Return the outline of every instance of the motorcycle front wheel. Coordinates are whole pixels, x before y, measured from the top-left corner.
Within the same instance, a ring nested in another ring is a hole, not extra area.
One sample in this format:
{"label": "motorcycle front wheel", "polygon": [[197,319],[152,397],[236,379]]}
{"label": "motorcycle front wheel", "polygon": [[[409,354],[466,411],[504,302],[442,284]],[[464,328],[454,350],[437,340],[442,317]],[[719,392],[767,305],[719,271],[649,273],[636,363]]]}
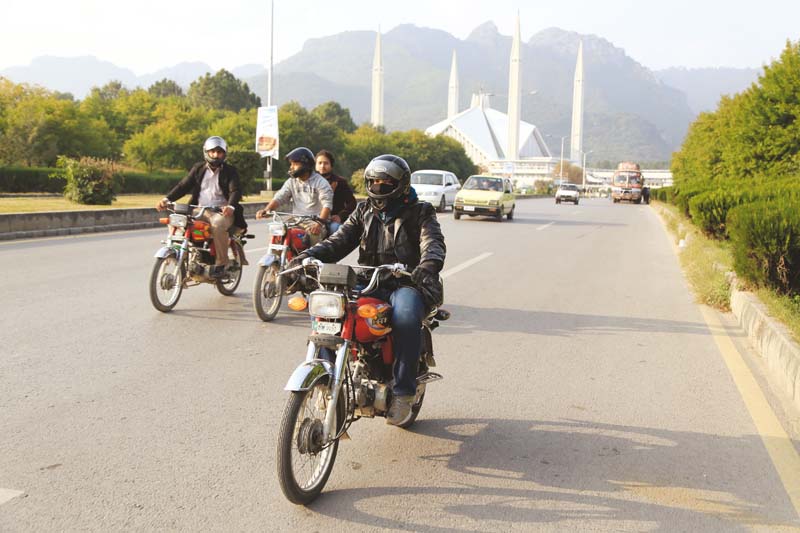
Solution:
{"label": "motorcycle front wheel", "polygon": [[242,266],[241,255],[236,243],[230,246],[229,263],[231,267],[226,278],[222,279],[216,281],[216,287],[219,293],[225,296],[232,296],[237,289],[242,277]]}
{"label": "motorcycle front wheel", "polygon": [[278,276],[280,266],[274,263],[267,267],[261,266],[256,277],[253,292],[253,302],[256,313],[261,320],[267,322],[272,321],[278,312],[282,300],[283,292],[283,277]]}
{"label": "motorcycle front wheel", "polygon": [[[325,380],[320,380],[308,391],[292,392],[285,407],[278,435],[277,464],[278,479],[282,492],[290,502],[301,505],[307,505],[317,498],[323,489],[331,473],[338,449],[338,439],[323,447],[323,424],[327,410],[333,408],[329,402],[329,387]],[[344,410],[340,408],[337,413],[337,428],[344,415]]]}
{"label": "motorcycle front wheel", "polygon": [[165,313],[171,311],[177,303],[181,295],[183,287],[183,268],[175,255],[157,258],[153,267],[150,279],[149,288],[149,292],[152,305],[158,310]]}

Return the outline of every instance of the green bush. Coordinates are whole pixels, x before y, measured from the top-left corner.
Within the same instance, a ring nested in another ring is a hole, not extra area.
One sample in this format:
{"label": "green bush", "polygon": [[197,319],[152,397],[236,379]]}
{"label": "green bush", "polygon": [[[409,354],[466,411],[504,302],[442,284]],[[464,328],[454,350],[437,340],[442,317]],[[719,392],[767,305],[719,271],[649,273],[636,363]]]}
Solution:
{"label": "green bush", "polygon": [[260,191],[263,187],[263,176],[266,164],[257,152],[237,151],[231,151],[227,157],[228,162],[237,168],[240,178],[240,182],[243,194],[251,194]]}
{"label": "green bush", "polygon": [[729,210],[742,204],[752,202],[757,193],[753,191],[746,191],[722,189],[704,192],[693,197],[688,202],[690,213],[693,223],[707,235],[714,238],[721,239],[727,238],[726,221]]}
{"label": "green bush", "polygon": [[54,193],[62,193],[67,182],[62,178],[58,178],[54,179],[49,177],[57,170],[53,168],[21,167],[0,167],[0,192],[7,193],[25,193],[29,192]]}
{"label": "green bush", "polygon": [[57,162],[57,168],[53,176],[65,180],[64,196],[74,202],[91,205],[110,205],[121,187],[123,180],[122,176],[114,170],[112,161],[103,159],[97,159],[89,157],[84,157],[78,160],[59,155]]}
{"label": "green bush", "polygon": [[785,294],[797,294],[800,290],[800,212],[797,208],[797,200],[782,198],[741,205],[730,210],[727,220],[728,232],[731,240],[735,271],[743,278],[759,286],[772,287]]}
{"label": "green bush", "polygon": [[356,170],[351,176],[349,181],[352,188],[355,194],[367,196],[366,183],[365,185],[364,175],[365,169],[361,168]]}

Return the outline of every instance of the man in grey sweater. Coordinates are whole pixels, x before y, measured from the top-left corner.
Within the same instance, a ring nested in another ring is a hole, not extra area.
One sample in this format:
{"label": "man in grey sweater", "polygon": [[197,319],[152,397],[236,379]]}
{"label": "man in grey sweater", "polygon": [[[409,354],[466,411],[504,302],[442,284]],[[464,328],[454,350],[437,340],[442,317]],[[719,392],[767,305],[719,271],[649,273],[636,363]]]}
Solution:
{"label": "man in grey sweater", "polygon": [[266,218],[270,212],[290,203],[292,204],[291,213],[298,215],[315,216],[316,220],[309,219],[301,223],[308,233],[310,245],[314,245],[322,240],[327,236],[326,223],[330,216],[333,203],[333,191],[327,180],[315,171],[315,159],[313,154],[308,148],[298,147],[287,154],[286,159],[289,164],[289,178],[264,209],[256,212],[256,219]]}

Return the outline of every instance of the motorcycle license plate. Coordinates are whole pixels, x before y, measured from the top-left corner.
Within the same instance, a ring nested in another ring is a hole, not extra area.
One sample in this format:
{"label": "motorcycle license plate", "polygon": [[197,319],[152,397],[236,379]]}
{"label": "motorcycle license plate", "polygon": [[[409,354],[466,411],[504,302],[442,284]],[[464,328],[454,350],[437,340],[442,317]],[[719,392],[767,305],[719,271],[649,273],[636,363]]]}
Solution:
{"label": "motorcycle license plate", "polygon": [[339,333],[341,329],[341,324],[337,322],[329,322],[314,320],[312,324],[312,329],[317,333],[334,335]]}
{"label": "motorcycle license plate", "polygon": [[464,206],[464,211],[475,211],[475,207],[473,206]]}

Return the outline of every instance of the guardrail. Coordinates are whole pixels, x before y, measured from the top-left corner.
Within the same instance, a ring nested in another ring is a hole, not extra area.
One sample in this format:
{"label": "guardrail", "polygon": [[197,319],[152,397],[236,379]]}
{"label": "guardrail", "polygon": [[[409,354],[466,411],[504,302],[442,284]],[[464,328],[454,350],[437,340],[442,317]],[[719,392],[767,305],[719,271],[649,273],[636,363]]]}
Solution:
{"label": "guardrail", "polygon": [[[6,240],[70,235],[110,231],[141,229],[161,226],[158,220],[161,215],[153,208],[144,208],[112,209],[73,211],[60,211],[25,213],[0,214],[0,240]],[[257,210],[264,207],[267,201],[242,203],[246,219],[254,217]]]}

